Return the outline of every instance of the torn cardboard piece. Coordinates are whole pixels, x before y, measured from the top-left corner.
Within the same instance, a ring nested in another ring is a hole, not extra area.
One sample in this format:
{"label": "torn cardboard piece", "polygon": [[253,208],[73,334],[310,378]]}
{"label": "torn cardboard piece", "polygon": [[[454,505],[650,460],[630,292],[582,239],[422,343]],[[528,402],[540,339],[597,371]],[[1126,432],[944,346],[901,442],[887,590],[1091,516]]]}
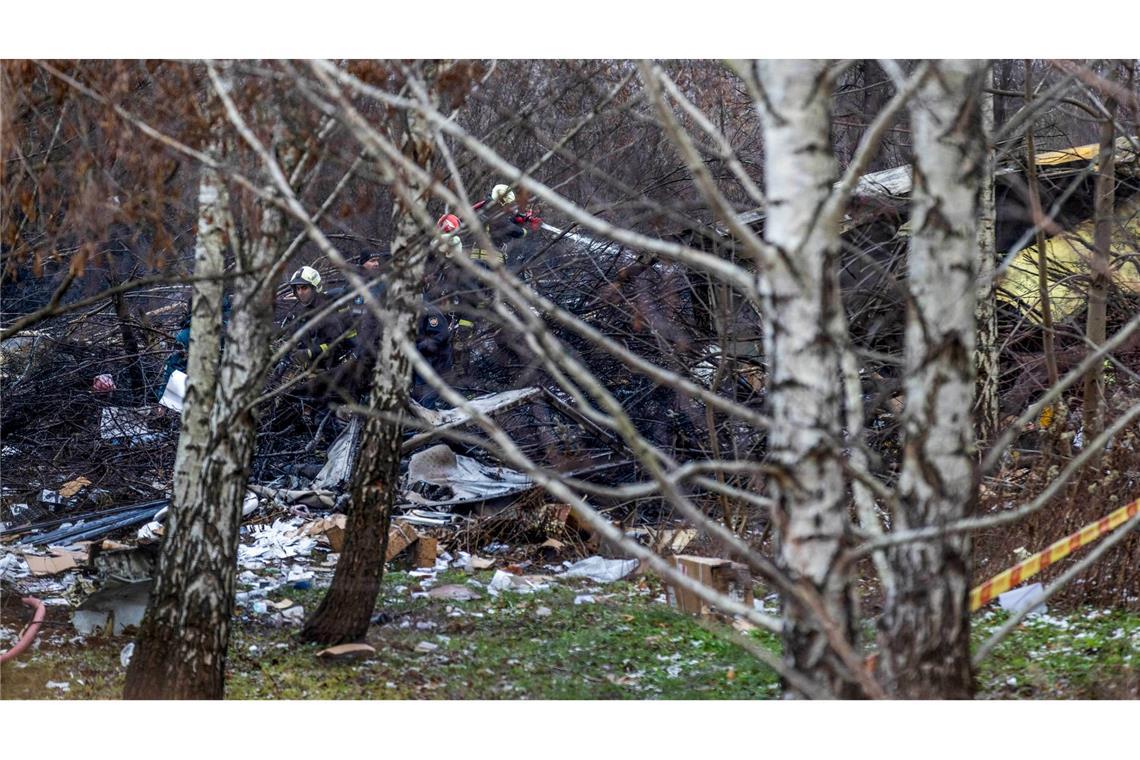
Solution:
{"label": "torn cardboard piece", "polygon": [[[679,572],[749,607],[753,607],[752,581],[747,566],[727,559],[701,557],[689,555],[677,555],[671,559]],[[730,617],[712,607],[693,592],[675,586],[666,579],[666,596],[669,604],[684,612],[703,617],[713,616]]]}
{"label": "torn cardboard piece", "polygon": [[432,536],[420,535],[418,539],[414,542],[411,548],[411,559],[410,566],[417,568],[431,568],[435,566],[438,553],[438,540]]}
{"label": "torn cardboard piece", "polygon": [[65,483],[58,489],[59,496],[65,499],[68,499],[74,496],[84,487],[91,485],[91,481],[87,478],[82,476]]}
{"label": "torn cardboard piece", "polygon": [[347,519],[346,514],[334,513],[306,525],[302,530],[306,535],[315,536],[323,535],[328,541],[333,552],[338,553],[342,551],[344,543],[344,536]]}
{"label": "torn cardboard piece", "polygon": [[33,575],[55,575],[69,570],[78,568],[81,564],[85,564],[87,560],[87,552],[76,552],[52,548],[50,557],[32,554],[23,554],[24,559]]}
{"label": "torn cardboard piece", "polygon": [[390,527],[385,561],[389,562],[406,549],[419,538],[419,534],[408,524],[401,521],[394,521]]}
{"label": "torn cardboard piece", "polygon": [[334,646],[323,650],[317,653],[316,657],[323,659],[332,660],[356,658],[364,658],[376,654],[376,649],[368,644],[360,643],[352,643]]}
{"label": "torn cardboard piece", "polygon": [[691,529],[664,529],[657,532],[653,541],[654,551],[659,554],[681,554],[697,536],[697,530]]}

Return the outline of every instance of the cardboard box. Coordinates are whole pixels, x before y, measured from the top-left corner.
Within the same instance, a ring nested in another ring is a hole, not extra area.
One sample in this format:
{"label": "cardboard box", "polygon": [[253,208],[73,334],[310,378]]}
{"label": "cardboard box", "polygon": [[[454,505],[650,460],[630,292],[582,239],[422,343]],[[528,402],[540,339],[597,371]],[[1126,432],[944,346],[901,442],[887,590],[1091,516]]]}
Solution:
{"label": "cardboard box", "polygon": [[413,543],[411,554],[411,566],[415,568],[431,568],[435,566],[438,550],[438,542],[436,538],[430,536],[422,535]]}
{"label": "cardboard box", "polygon": [[[675,567],[683,574],[732,598],[749,607],[753,605],[752,580],[747,566],[727,559],[702,557],[687,555],[678,555],[672,558]],[[666,581],[666,597],[670,605],[684,612],[704,617],[709,616],[732,617],[712,608],[693,592],[675,586]]]}
{"label": "cardboard box", "polygon": [[411,545],[419,536],[411,524],[393,520],[389,531],[385,561],[389,562]]}

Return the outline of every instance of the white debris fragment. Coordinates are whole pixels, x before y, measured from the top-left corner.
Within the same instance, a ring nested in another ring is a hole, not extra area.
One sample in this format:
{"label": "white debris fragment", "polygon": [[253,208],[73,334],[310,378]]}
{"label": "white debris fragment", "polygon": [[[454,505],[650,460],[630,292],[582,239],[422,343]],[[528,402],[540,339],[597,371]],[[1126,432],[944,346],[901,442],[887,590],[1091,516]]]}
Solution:
{"label": "white debris fragment", "polygon": [[544,578],[537,576],[519,576],[497,569],[494,576],[487,586],[488,593],[496,597],[502,590],[510,590],[519,593],[531,593],[537,590],[549,588],[549,583],[546,583]]}
{"label": "white debris fragment", "polygon": [[134,651],[135,645],[133,641],[122,648],[120,655],[120,660],[122,667],[126,668],[129,664]]}
{"label": "white debris fragment", "polygon": [[63,692],[70,692],[70,682],[64,682],[48,681],[45,686],[49,689],[57,689]]}
{"label": "white debris fragment", "polygon": [[635,571],[639,564],[638,560],[605,559],[599,556],[593,556],[573,564],[560,576],[564,578],[588,578],[600,582],[612,582],[626,577]]}
{"label": "white debris fragment", "polygon": [[595,601],[595,596],[588,594],[582,595],[577,595],[574,600],[574,605],[589,604],[593,604]]}
{"label": "white debris fragment", "polygon": [[431,652],[437,650],[440,646],[431,642],[426,641],[422,641],[415,647],[415,651],[422,652]]}

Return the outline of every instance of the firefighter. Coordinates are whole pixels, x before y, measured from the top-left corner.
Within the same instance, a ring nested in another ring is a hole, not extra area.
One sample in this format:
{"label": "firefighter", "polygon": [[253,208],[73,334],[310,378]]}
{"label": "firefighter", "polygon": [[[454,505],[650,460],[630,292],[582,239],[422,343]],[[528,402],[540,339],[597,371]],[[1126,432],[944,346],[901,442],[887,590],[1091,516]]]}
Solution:
{"label": "firefighter", "polygon": [[308,385],[308,395],[314,400],[327,404],[335,396],[352,401],[354,387],[348,360],[355,354],[357,332],[348,309],[333,310],[315,322],[313,320],[334,301],[324,290],[320,273],[314,267],[304,266],[295,272],[287,284],[302,307],[300,322],[294,329],[299,330],[311,324],[302,337],[295,355],[299,363],[313,370],[314,374]]}
{"label": "firefighter", "polygon": [[[467,248],[472,259],[488,269],[507,264],[521,241],[542,227],[542,219],[533,211],[516,207],[516,195],[507,184],[496,184],[485,199],[476,204],[484,231],[491,244],[491,248],[484,247],[483,239],[471,231],[461,235],[458,218],[449,214],[440,218],[437,227],[448,250],[448,257],[455,247]],[[488,305],[488,292],[476,278],[452,270],[448,277],[448,293],[454,302],[465,301],[470,313]],[[473,314],[456,315],[456,327],[464,331],[474,331]]]}
{"label": "firefighter", "polygon": [[[429,301],[425,294],[416,323],[416,347],[438,374],[445,374],[453,365],[451,338],[451,325],[443,312]],[[367,395],[377,356],[383,326],[367,303],[362,293],[353,300],[353,313],[357,330],[353,375],[359,397],[363,400]],[[388,287],[383,275],[391,259],[391,252],[386,249],[364,252],[359,259],[360,274],[370,282],[370,292],[381,303]],[[411,397],[428,408],[435,408],[439,401],[438,395],[417,373],[414,377]],[[457,219],[454,230],[459,228]]]}
{"label": "firefighter", "polygon": [[[448,319],[440,309],[425,298],[422,311],[417,322],[416,349],[442,378],[453,367],[452,332]],[[441,401],[438,392],[425,381],[418,372],[413,376],[412,398],[427,409],[437,409]]]}

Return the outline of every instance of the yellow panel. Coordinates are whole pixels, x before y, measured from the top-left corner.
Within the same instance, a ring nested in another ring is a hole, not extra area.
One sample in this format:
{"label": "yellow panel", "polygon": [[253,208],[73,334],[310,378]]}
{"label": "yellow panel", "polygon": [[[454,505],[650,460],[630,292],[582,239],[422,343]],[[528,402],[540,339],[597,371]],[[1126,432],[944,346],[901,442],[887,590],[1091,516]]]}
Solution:
{"label": "yellow panel", "polygon": [[[1089,271],[1095,225],[1093,220],[1086,220],[1073,229],[1047,239],[1045,245],[1048,265],[1050,305],[1054,319],[1058,321],[1084,308],[1086,297],[1083,288],[1077,287],[1077,279]],[[1112,245],[1113,261],[1112,279],[1117,286],[1140,294],[1140,271],[1135,260],[1140,251],[1140,195],[1118,205]],[[1017,305],[1019,301],[1026,305],[1025,314],[1034,322],[1040,325],[1041,319],[1039,304],[1037,246],[1030,246],[1018,253],[999,285],[998,299]]]}
{"label": "yellow panel", "polygon": [[1036,155],[1035,163],[1040,166],[1057,165],[1079,160],[1090,160],[1099,153],[1099,142],[1086,145],[1067,148],[1063,150],[1043,152]]}

